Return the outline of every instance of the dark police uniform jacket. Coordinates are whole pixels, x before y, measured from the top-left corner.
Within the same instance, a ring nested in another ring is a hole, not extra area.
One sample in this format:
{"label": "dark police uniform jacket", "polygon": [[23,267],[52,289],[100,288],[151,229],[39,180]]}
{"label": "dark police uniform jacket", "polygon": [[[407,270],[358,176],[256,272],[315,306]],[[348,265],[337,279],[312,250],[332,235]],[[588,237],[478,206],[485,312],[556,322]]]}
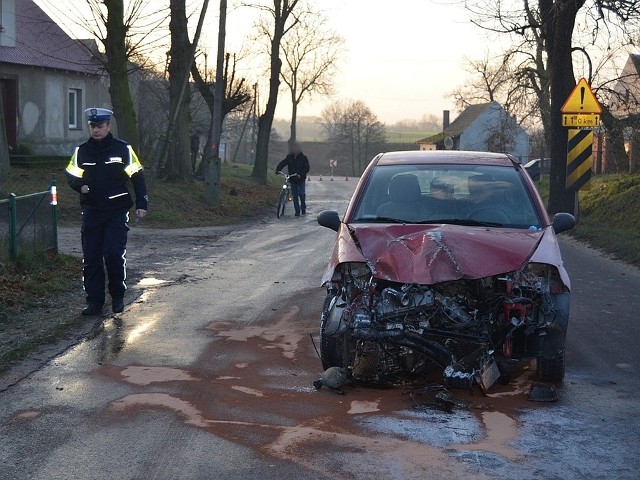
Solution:
{"label": "dark police uniform jacket", "polygon": [[[83,209],[106,211],[115,211],[129,209],[134,204],[127,188],[128,180],[132,182],[136,198],[136,209],[147,210],[148,196],[142,166],[132,147],[125,142],[115,138],[110,133],[101,141],[97,141],[91,138],[86,142],[77,147],[66,169],[66,174],[69,185],[80,194],[80,202]],[[79,193],[82,185],[86,185],[90,188],[87,194]]]}
{"label": "dark police uniform jacket", "polygon": [[297,155],[290,153],[287,157],[278,164],[276,168],[276,172],[281,171],[287,165],[289,175],[298,174],[300,178],[292,178],[290,183],[301,183],[306,180],[306,176],[310,169],[309,160],[302,152]]}

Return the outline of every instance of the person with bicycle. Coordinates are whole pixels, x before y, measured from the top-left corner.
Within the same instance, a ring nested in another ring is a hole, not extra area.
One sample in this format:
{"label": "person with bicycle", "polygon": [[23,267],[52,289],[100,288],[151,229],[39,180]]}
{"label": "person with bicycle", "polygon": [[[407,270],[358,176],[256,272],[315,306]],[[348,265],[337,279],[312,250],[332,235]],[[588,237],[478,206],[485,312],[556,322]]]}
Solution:
{"label": "person with bicycle", "polygon": [[295,175],[289,179],[292,193],[296,217],[306,214],[306,196],[305,191],[306,177],[310,169],[308,158],[302,153],[302,149],[300,143],[294,142],[291,145],[289,154],[277,165],[275,170],[278,175],[285,166],[288,168],[288,175]]}

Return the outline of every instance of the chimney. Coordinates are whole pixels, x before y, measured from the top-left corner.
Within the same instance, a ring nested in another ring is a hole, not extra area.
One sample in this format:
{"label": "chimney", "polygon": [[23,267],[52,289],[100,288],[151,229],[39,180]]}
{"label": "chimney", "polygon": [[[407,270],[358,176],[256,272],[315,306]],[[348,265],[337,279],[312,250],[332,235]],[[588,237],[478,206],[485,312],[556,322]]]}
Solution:
{"label": "chimney", "polygon": [[443,131],[444,131],[449,127],[450,123],[450,111],[448,110],[443,110]]}

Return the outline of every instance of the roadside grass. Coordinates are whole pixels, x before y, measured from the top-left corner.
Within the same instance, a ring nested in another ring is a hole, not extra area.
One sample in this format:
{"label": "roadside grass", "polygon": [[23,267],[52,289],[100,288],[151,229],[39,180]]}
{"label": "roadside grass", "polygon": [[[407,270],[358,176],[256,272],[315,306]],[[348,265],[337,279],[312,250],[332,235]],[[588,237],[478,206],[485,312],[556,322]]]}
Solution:
{"label": "roadside grass", "polygon": [[[145,218],[143,225],[162,228],[180,228],[225,225],[239,222],[246,218],[260,214],[270,207],[276,205],[279,182],[274,174],[269,172],[268,185],[258,184],[250,177],[252,166],[243,164],[224,164],[222,170],[219,205],[215,206],[207,205],[204,201],[204,183],[199,181],[181,184],[158,181],[149,189],[149,215]],[[49,167],[13,167],[10,172],[9,187],[11,192],[21,195],[48,189],[53,175],[56,177],[58,186],[58,204],[59,220],[61,225],[77,225],[81,221],[78,195],[67,186],[63,168],[54,171]]]}
{"label": "roadside grass", "polygon": [[41,254],[29,257],[21,256],[14,262],[0,264],[0,371],[4,370],[11,362],[23,357],[37,346],[56,340],[74,326],[81,322],[77,317],[72,318],[68,315],[56,315],[58,311],[68,312],[68,297],[74,292],[80,298],[81,259],[68,255]]}
{"label": "roadside grass", "polygon": [[573,237],[587,242],[593,246],[608,252],[619,258],[640,267],[640,174],[634,175],[604,175],[596,177],[590,190],[580,192],[580,214],[578,226],[570,233]]}
{"label": "roadside grass", "polygon": [[[630,175],[612,174],[593,177],[591,189],[580,192],[580,208],[578,225],[568,234],[577,239],[585,242],[624,261],[640,266],[640,174]],[[548,202],[549,188],[548,178],[544,178],[539,182],[535,183],[544,201]]]}
{"label": "roadside grass", "polygon": [[15,261],[0,265],[0,322],[4,322],[12,315],[25,309],[40,304],[46,295],[70,291],[78,286],[81,273],[81,259],[68,255],[42,254],[36,256],[20,257]]}

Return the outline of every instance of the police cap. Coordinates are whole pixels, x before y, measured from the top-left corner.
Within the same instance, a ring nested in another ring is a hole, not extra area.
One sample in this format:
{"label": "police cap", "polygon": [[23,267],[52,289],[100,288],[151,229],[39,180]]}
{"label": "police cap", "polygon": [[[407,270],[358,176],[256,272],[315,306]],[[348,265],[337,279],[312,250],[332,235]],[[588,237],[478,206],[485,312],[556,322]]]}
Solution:
{"label": "police cap", "polygon": [[111,117],[114,114],[111,110],[103,108],[89,108],[85,110],[85,114],[89,123],[101,123],[110,121]]}

